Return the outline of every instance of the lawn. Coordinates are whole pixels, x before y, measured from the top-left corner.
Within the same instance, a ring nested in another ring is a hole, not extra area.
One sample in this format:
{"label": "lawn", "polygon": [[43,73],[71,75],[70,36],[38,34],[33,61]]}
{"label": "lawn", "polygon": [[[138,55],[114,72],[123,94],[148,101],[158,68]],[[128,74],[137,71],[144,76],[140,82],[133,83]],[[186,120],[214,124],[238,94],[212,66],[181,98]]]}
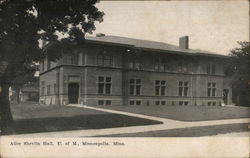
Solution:
{"label": "lawn", "polygon": [[87,109],[74,107],[64,106],[43,106],[33,103],[23,103],[11,105],[11,109],[14,119],[14,130],[13,134],[32,133],[44,132],[59,131],[69,130],[90,129],[97,129],[106,128],[121,127],[156,124],[160,124],[162,122],[152,120],[144,119],[122,115],[103,112]]}
{"label": "lawn", "polygon": [[166,130],[153,131],[147,132],[129,133],[125,134],[107,135],[97,136],[100,137],[194,137],[207,136],[211,136],[219,134],[233,133],[236,132],[250,132],[250,130],[248,127],[249,124],[247,123],[244,123],[240,124],[233,124],[219,125],[211,126],[195,127],[185,128],[181,128]]}
{"label": "lawn", "polygon": [[227,107],[215,106],[217,107],[211,106],[99,106],[97,107],[116,110],[141,114],[152,116],[154,116],[171,119],[183,121],[197,121],[216,120],[227,119],[246,118],[250,118],[250,108],[248,107]]}

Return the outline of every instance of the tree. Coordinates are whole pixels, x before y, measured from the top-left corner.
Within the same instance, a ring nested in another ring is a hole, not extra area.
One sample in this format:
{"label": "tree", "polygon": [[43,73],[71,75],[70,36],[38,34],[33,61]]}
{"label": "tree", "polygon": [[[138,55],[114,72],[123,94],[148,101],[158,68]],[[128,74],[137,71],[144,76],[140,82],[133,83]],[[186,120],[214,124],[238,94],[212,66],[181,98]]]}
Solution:
{"label": "tree", "polygon": [[250,106],[250,42],[239,42],[240,47],[238,48],[233,49],[230,54],[230,60],[227,65],[227,70],[226,74],[230,76],[232,76],[233,80],[232,85],[233,83],[233,100],[237,105],[246,106]]}
{"label": "tree", "polygon": [[37,68],[35,68],[39,65],[32,67],[29,71],[25,70],[21,70],[21,72],[26,72],[23,74],[17,75],[15,79],[12,81],[12,85],[11,86],[12,90],[14,90],[16,95],[16,100],[19,105],[20,101],[20,92],[24,85],[26,84],[39,82],[39,78],[36,76],[35,75],[35,74],[37,70]]}
{"label": "tree", "polygon": [[[70,47],[83,45],[85,34],[90,33],[95,29],[95,21],[102,22],[104,13],[98,10],[95,6],[98,0],[4,0],[0,2],[0,68],[2,67],[0,74],[0,84],[1,88],[0,95],[0,101],[1,131],[4,133],[10,129],[13,122],[8,96],[10,86],[15,84],[15,81],[22,75],[33,70],[36,64],[47,55],[52,61],[60,57],[62,52],[56,48],[66,49]],[[43,51],[39,46],[39,39],[50,43],[54,43],[47,51]],[[60,41],[59,35],[64,35]],[[65,54],[70,51],[64,51]]]}

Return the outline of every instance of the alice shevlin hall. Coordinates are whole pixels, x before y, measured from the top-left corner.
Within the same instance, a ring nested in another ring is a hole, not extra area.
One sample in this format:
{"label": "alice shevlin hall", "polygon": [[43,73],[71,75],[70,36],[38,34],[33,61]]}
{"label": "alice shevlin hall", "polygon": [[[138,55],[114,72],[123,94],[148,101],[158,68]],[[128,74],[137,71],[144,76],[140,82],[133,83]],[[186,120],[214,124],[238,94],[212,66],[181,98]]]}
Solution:
{"label": "alice shevlin hall", "polygon": [[232,87],[230,83],[230,78],[226,77],[224,73],[224,62],[226,62],[228,57],[200,50],[193,50],[188,48],[188,36],[181,37],[179,40],[179,47],[165,43],[135,39],[116,36],[107,36],[103,34],[99,34],[95,37],[86,37],[86,46],[81,50],[73,50],[79,52],[71,55],[65,55],[59,60],[55,62],[50,61],[46,58],[40,63],[40,95],[39,102],[43,104],[50,105],[56,104],[58,105],[77,104],[103,106],[111,106],[122,105],[127,106],[131,105],[182,106],[219,106],[223,104],[232,104]]}

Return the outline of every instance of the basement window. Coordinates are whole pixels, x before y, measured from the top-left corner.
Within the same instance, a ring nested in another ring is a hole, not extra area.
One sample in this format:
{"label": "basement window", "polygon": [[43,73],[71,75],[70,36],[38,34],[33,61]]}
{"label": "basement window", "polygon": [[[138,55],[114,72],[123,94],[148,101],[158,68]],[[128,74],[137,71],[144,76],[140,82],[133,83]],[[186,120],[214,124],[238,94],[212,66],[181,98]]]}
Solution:
{"label": "basement window", "polygon": [[110,106],[112,102],[110,101],[112,100],[106,100],[105,103],[106,106]]}
{"label": "basement window", "polygon": [[161,105],[163,106],[167,103],[165,101],[161,101]]}
{"label": "basement window", "polygon": [[141,105],[141,101],[136,101],[136,105]]}
{"label": "basement window", "polygon": [[160,105],[160,101],[155,101],[155,105],[158,105],[156,106]]}
{"label": "basement window", "polygon": [[134,105],[135,103],[135,101],[131,100],[130,103],[130,105]]}
{"label": "basement window", "polygon": [[104,105],[104,100],[98,100],[98,105]]}

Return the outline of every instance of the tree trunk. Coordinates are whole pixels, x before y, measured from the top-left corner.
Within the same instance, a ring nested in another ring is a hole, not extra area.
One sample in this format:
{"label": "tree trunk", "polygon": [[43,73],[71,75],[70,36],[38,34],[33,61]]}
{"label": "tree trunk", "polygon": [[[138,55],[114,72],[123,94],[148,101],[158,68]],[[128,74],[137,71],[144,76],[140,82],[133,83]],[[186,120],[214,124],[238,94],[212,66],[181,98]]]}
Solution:
{"label": "tree trunk", "polygon": [[6,82],[1,81],[1,85],[0,100],[0,115],[1,121],[0,119],[1,130],[1,134],[5,134],[12,133],[13,129],[12,130],[13,124],[13,118],[11,112],[9,100],[9,89],[10,85],[6,84]]}

